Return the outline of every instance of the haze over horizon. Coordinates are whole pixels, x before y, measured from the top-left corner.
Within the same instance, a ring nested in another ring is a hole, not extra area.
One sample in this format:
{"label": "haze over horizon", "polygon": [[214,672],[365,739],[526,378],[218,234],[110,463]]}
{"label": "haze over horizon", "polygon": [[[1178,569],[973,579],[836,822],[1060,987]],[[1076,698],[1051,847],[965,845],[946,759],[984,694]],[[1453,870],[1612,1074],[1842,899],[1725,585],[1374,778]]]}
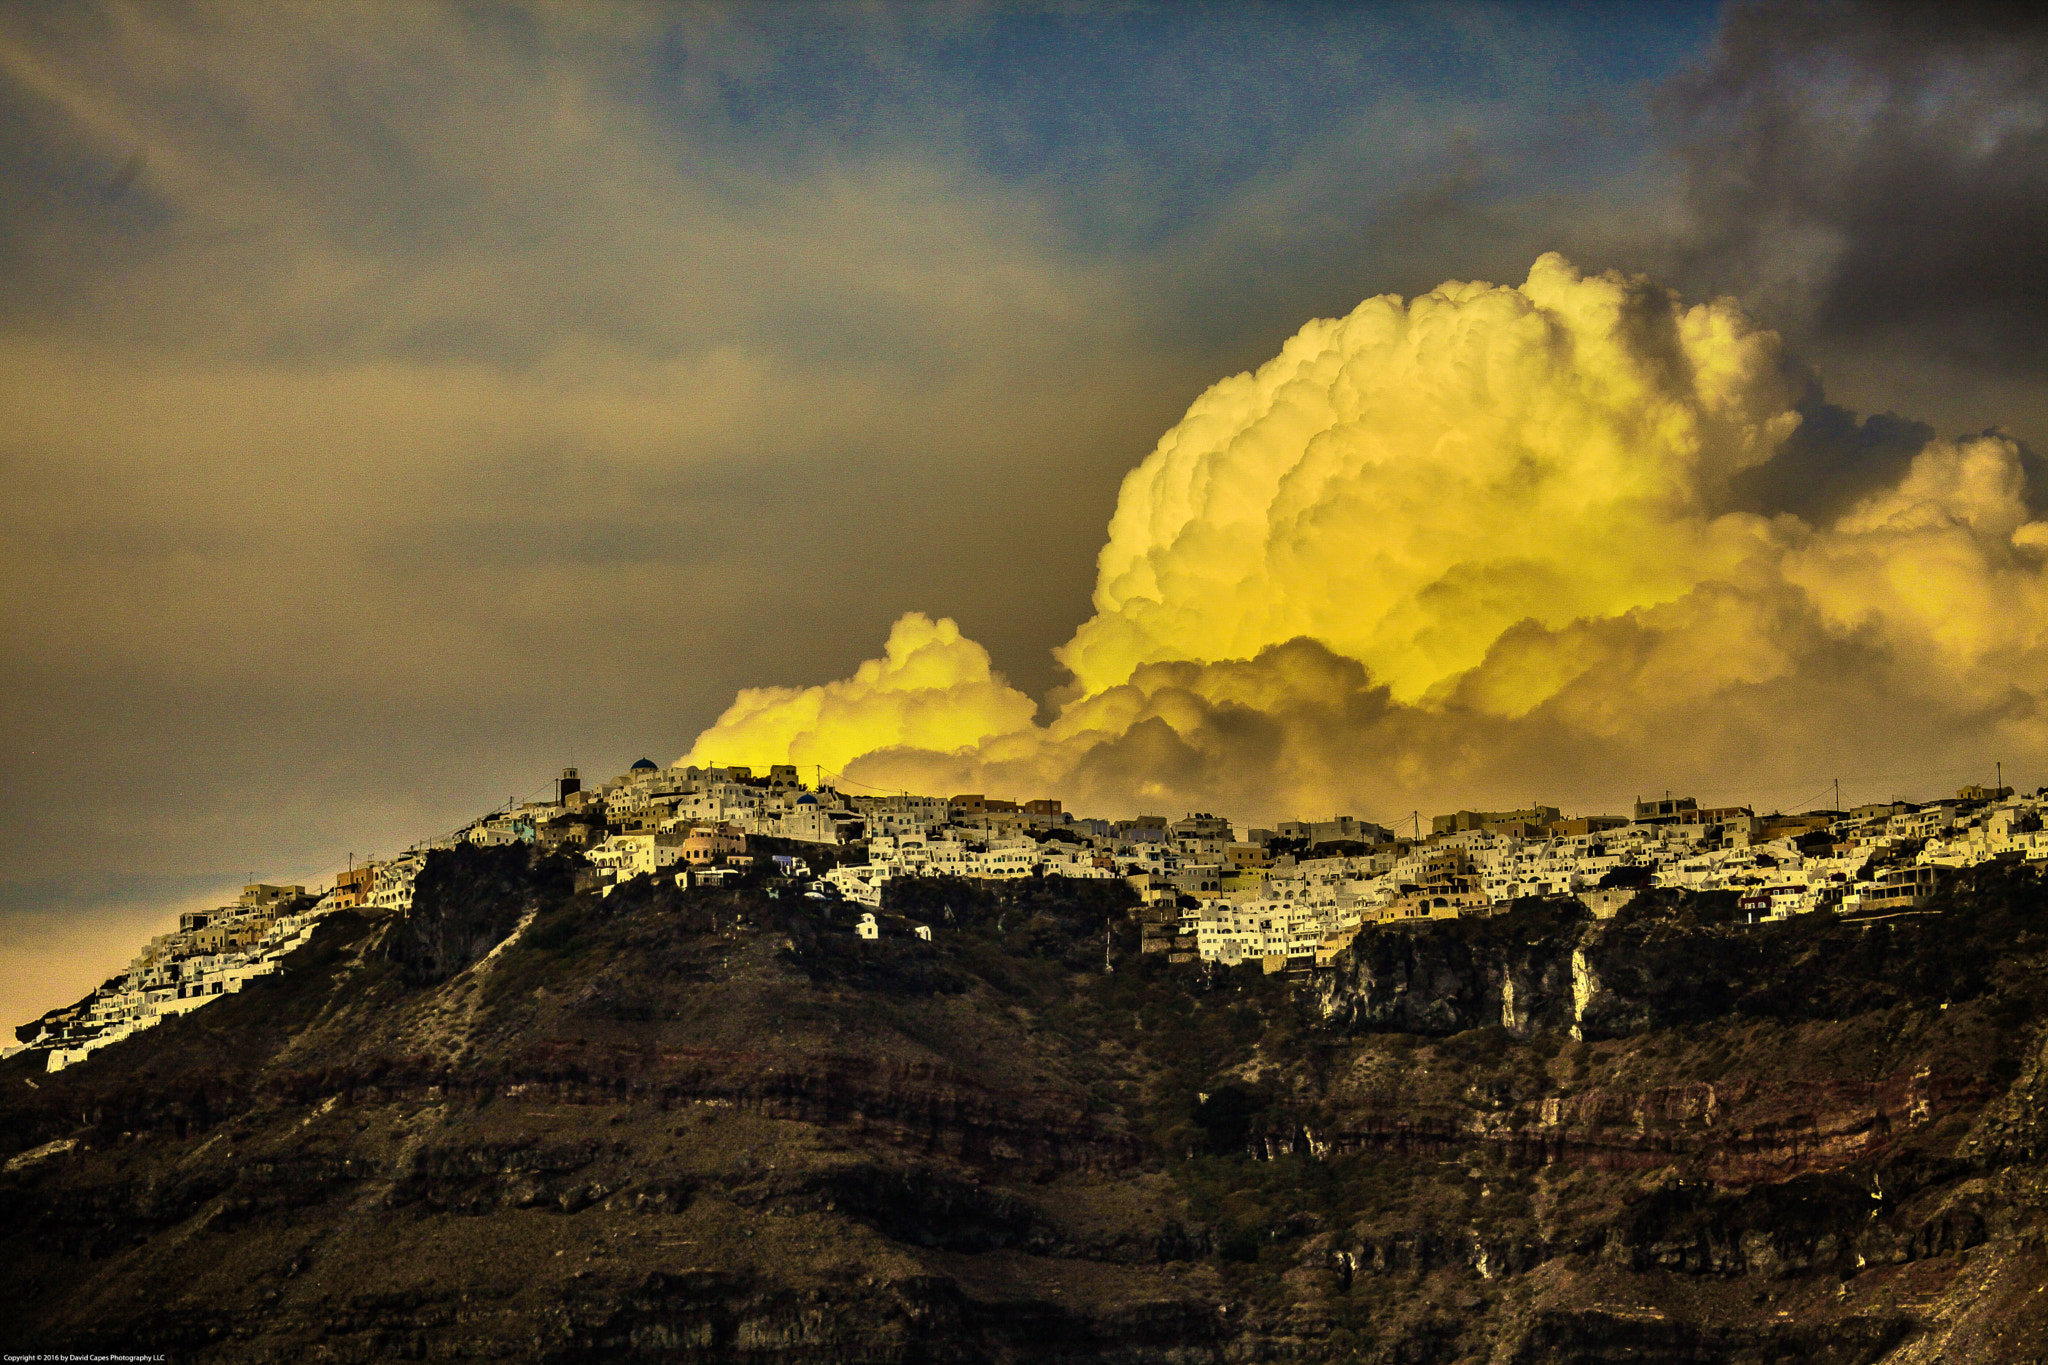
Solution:
{"label": "haze over horizon", "polygon": [[[1849,5],[900,7],[369,5],[301,9],[66,3],[0,15],[0,173],[11,720],[0,951],[11,1023],[81,995],[175,912],[253,879],[300,882],[448,828],[571,761],[605,775],[643,755],[820,762],[875,784],[1057,796],[1105,814],[1218,798],[1244,818],[1545,801],[1590,808],[1654,789],[1794,803],[1840,776],[1848,799],[1936,795],[1972,779],[2048,784],[2041,449],[2048,438],[2048,40],[2013,11]],[[918,677],[917,714],[842,684],[887,641]]]}

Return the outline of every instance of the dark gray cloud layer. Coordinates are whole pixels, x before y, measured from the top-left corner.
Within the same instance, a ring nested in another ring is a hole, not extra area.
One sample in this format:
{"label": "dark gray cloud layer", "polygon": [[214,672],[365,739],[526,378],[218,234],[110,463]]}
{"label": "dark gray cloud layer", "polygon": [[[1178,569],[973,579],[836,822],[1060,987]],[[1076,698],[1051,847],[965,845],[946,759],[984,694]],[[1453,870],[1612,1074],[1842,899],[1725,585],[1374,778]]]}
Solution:
{"label": "dark gray cloud layer", "polygon": [[1675,254],[1674,272],[1696,287],[1737,292],[1782,328],[1804,354],[1839,372],[1865,402],[1889,385],[1922,416],[1958,423],[2004,421],[2039,445],[2044,415],[2036,389],[2048,376],[2048,33],[2030,6],[1813,3],[1732,6],[1709,60],[1667,85],[1660,104],[1686,175],[1685,192],[1694,238]]}

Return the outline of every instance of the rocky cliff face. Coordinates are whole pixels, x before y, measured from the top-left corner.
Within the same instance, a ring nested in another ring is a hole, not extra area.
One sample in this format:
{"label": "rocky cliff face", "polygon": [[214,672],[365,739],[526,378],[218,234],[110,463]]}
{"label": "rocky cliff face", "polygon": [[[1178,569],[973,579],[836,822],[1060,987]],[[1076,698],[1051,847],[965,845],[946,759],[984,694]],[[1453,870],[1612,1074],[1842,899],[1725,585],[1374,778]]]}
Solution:
{"label": "rocky cliff face", "polygon": [[[1348,958],[1304,978],[1177,968],[1143,955],[1116,888],[927,886],[936,940],[856,941],[845,909],[746,889],[690,894],[636,882],[603,899],[576,893],[567,867],[500,851],[430,867],[410,918],[333,917],[279,977],[52,1075],[0,1064],[0,1237],[17,1292],[0,1297],[0,1339],[13,1349],[166,1351],[177,1360],[367,1361],[434,1356],[549,1360],[1675,1362],[2036,1360],[2048,1355],[2048,1056],[2037,1021],[2048,973],[2043,887],[2028,874],[1990,871],[1955,888],[1936,914],[1873,923],[1728,924],[1712,902],[1659,902],[1596,924],[1565,905],[1364,935]],[[1117,940],[1115,973],[1100,968],[1105,923]]]}

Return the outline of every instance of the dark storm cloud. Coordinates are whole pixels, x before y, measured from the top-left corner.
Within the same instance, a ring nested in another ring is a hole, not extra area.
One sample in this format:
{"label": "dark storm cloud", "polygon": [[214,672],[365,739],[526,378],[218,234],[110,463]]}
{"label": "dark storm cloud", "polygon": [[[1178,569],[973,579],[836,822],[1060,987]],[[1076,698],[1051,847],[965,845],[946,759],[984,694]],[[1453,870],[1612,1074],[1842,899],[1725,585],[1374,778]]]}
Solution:
{"label": "dark storm cloud", "polygon": [[[2048,30],[2028,6],[1819,3],[1756,3],[1731,8],[1710,60],[1668,87],[1663,108],[1684,163],[1696,239],[1677,267],[1692,286],[1735,292],[1782,327],[1806,353],[1853,377],[1861,398],[1896,383],[1960,423],[2017,396],[2024,412],[1983,419],[2030,424],[2029,437],[2041,440],[2039,386],[2048,371]],[[1946,402],[1938,390],[1949,375],[1970,392]]]}
{"label": "dark storm cloud", "polygon": [[1764,513],[1788,512],[1816,525],[1830,523],[1873,489],[1897,484],[1914,458],[1936,433],[1928,424],[1883,413],[1866,417],[1825,401],[1818,385],[1811,383],[1795,406],[1802,422],[1771,459],[1738,475],[1732,484],[1742,509]]}

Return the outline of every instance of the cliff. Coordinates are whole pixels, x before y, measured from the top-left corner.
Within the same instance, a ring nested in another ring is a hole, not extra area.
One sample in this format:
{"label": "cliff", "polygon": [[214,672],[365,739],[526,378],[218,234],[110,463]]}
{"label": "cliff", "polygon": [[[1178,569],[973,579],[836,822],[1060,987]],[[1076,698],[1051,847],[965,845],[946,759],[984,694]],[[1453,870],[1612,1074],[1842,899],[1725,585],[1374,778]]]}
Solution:
{"label": "cliff", "polygon": [[425,1358],[893,1361],[1855,1362],[2016,1361],[2048,1358],[2048,1060],[2039,1026],[2048,968],[2048,908],[2033,875],[1989,868],[1956,885],[1932,913],[1859,924],[1821,917],[1749,926],[1711,899],[1657,899],[1597,924],[1567,904],[1533,904],[1504,917],[1369,931],[1332,967],[1299,977],[1172,967],[1141,953],[1120,884],[1019,883],[999,893],[939,882],[922,888],[935,939],[856,940],[847,908],[754,887],[694,893],[637,881],[604,898],[577,893],[567,864],[494,849],[431,862],[409,917],[332,916],[278,976],[49,1076],[20,1056],[0,1066],[0,1235],[17,1290],[0,1301],[0,1337],[12,1350],[157,1351],[194,1362]]}

